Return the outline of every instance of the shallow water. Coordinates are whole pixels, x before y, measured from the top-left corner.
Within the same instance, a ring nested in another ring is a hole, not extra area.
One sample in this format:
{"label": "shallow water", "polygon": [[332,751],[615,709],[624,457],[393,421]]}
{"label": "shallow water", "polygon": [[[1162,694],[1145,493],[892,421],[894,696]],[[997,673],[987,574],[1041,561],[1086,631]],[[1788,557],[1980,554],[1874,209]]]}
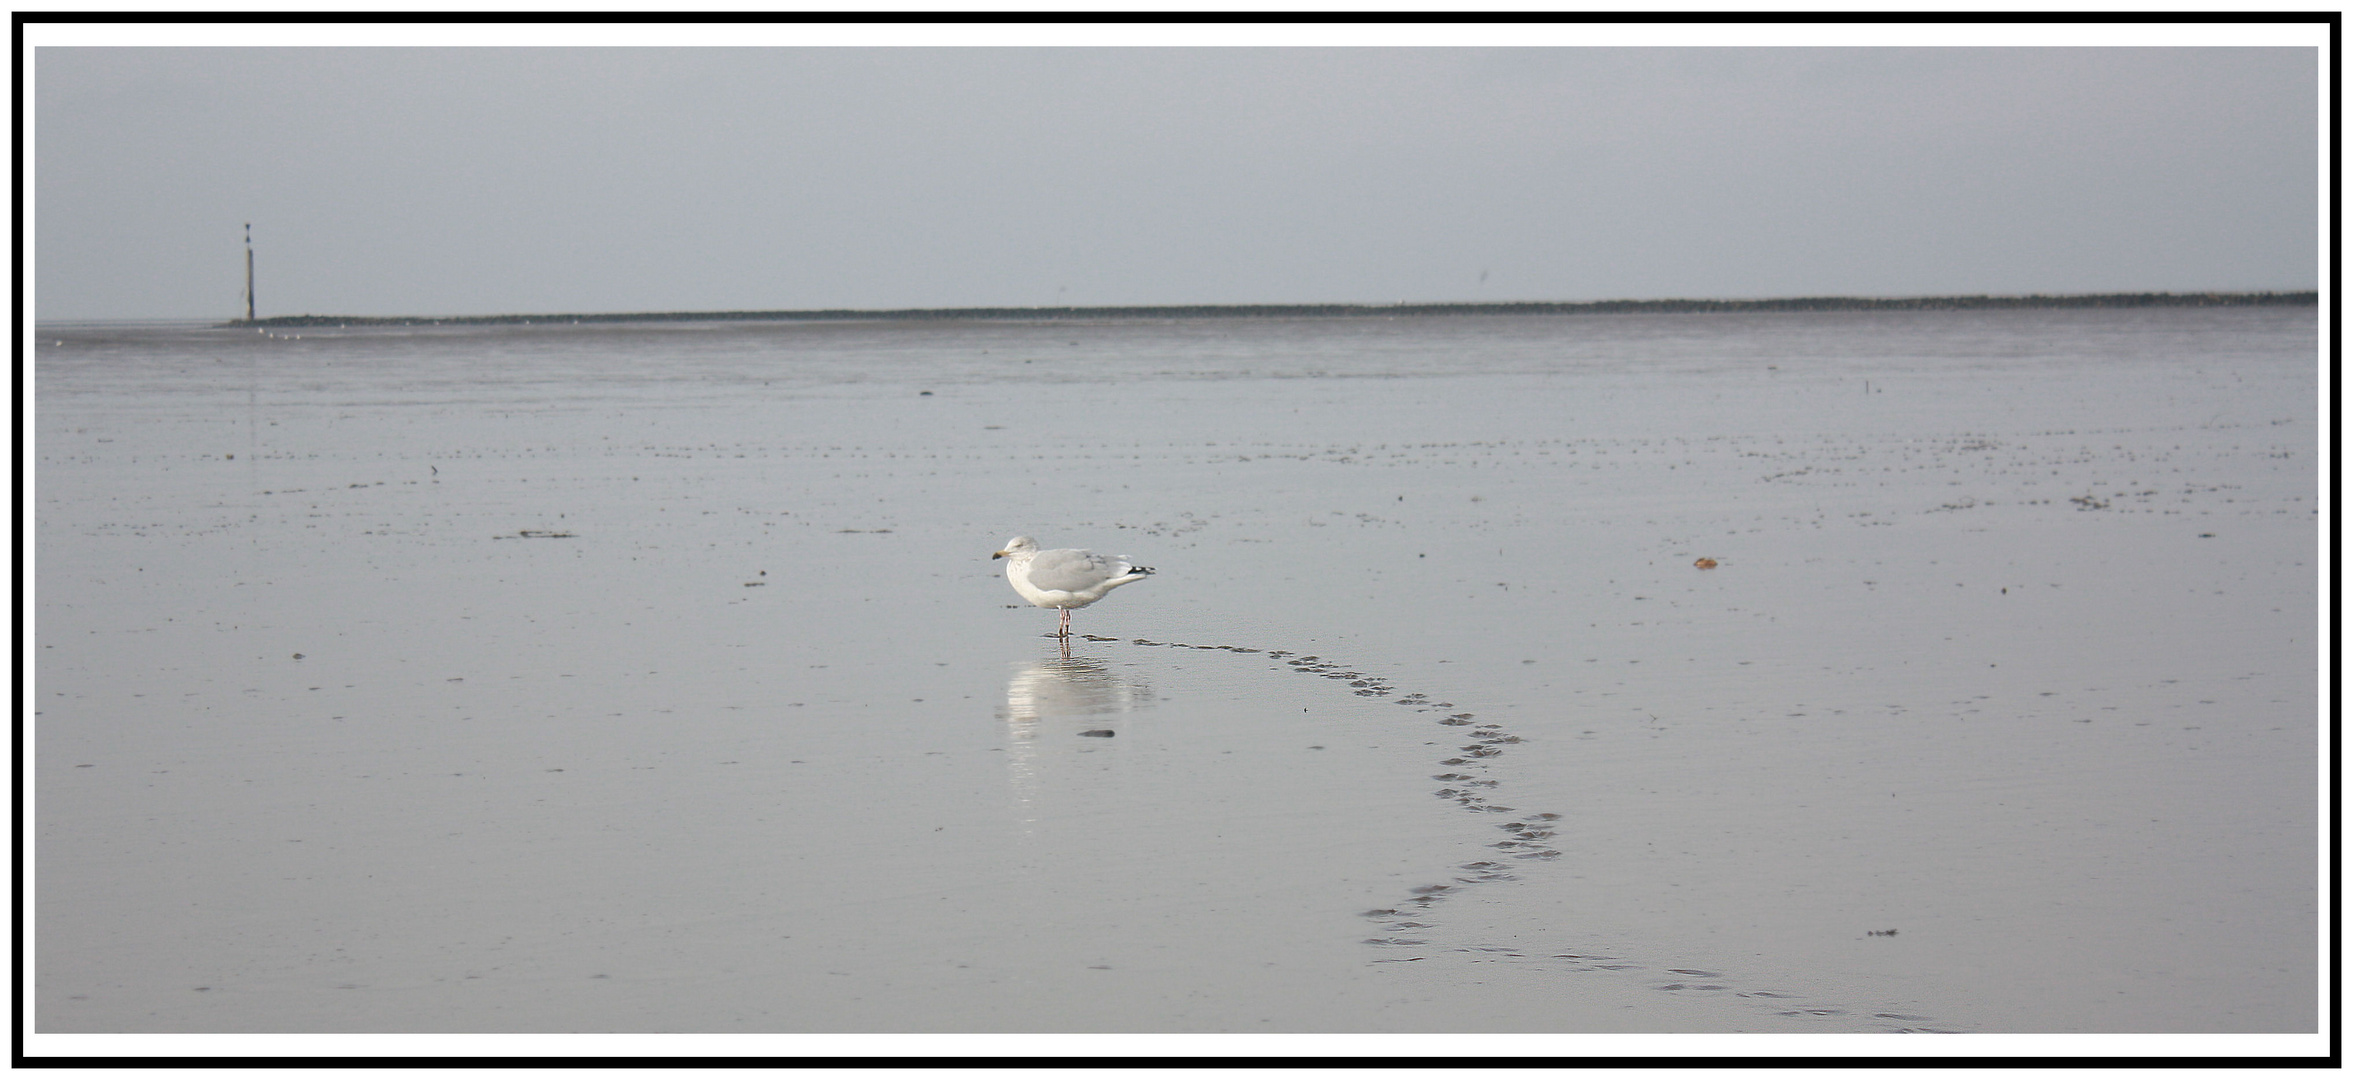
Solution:
{"label": "shallow water", "polygon": [[[2318,1030],[2319,400],[2311,309],[352,330],[279,335],[195,328],[46,329],[35,355],[34,1018],[37,1032],[1884,1032],[2311,1032]],[[1160,573],[1078,613],[1067,654],[987,556],[1014,533],[1132,556]]]}

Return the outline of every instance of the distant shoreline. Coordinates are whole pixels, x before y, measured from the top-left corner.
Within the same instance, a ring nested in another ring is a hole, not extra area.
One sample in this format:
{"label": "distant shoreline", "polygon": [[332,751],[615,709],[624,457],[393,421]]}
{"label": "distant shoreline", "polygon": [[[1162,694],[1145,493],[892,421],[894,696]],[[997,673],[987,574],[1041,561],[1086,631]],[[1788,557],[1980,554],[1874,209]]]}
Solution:
{"label": "distant shoreline", "polygon": [[2279,292],[2141,293],[1887,298],[1831,297],[1736,300],[1623,300],[1580,302],[1464,302],[1446,303],[1174,305],[841,309],[450,316],[282,316],[217,323],[215,327],[288,327],[583,324],[738,321],[1035,321],[1153,319],[1642,314],[1687,314],[1860,311],[1922,311],[2209,306],[2317,306],[2318,291]]}

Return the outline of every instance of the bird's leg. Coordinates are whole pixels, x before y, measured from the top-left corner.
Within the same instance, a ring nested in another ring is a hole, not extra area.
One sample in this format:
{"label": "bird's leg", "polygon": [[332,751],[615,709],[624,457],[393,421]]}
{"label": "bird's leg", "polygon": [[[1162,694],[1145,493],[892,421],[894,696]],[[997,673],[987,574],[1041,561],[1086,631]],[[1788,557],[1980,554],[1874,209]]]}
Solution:
{"label": "bird's leg", "polygon": [[1071,614],[1069,608],[1060,609],[1059,637],[1066,640],[1070,637],[1070,628]]}

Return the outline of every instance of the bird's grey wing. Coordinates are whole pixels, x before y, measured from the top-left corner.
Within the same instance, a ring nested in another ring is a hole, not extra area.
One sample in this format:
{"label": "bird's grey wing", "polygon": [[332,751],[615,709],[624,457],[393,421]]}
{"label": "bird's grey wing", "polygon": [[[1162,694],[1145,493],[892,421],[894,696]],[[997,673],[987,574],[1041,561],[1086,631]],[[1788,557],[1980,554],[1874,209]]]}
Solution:
{"label": "bird's grey wing", "polygon": [[1083,591],[1126,572],[1127,564],[1123,561],[1077,549],[1058,549],[1040,553],[1030,564],[1027,576],[1032,586],[1042,590]]}

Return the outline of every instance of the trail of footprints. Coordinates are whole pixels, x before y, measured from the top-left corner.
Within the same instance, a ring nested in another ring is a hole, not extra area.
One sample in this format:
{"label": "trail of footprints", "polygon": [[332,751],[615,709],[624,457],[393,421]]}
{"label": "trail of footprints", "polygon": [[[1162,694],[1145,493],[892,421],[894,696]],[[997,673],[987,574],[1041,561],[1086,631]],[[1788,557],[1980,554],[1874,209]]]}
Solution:
{"label": "trail of footprints", "polygon": [[[1442,784],[1433,794],[1473,813],[1511,816],[1496,826],[1505,836],[1487,845],[1497,851],[1494,857],[1461,864],[1451,881],[1414,887],[1406,898],[1390,906],[1360,913],[1378,926],[1381,935],[1365,939],[1367,945],[1410,952],[1429,943],[1414,933],[1432,926],[1420,920],[1432,907],[1481,883],[1518,880],[1503,859],[1549,861],[1563,856],[1551,843],[1560,814],[1548,812],[1521,813],[1488,797],[1501,782],[1488,774],[1493,761],[1523,739],[1493,722],[1480,722],[1476,714],[1418,692],[1399,694],[1388,680],[1314,655],[1225,645],[1200,645],[1135,638],[1128,642],[1143,647],[1180,648],[1258,655],[1280,661],[1297,673],[1343,682],[1357,697],[1392,698],[1392,703],[1425,714],[1438,714],[1435,724],[1455,729],[1467,740],[1437,764],[1445,768],[1431,777]],[[1723,973],[1691,968],[1669,968],[1654,989],[1670,993],[1727,993],[1755,1001],[1779,1016],[1895,1032],[1928,1032],[1954,1029],[1930,1027],[1933,1018],[1883,1011],[1860,1016],[1840,1007],[1798,1007],[1796,995],[1766,990],[1740,990],[1722,981]],[[1508,947],[1461,947],[1457,952],[1491,954],[1473,960],[1555,961],[1570,972],[1640,971],[1644,966],[1615,957],[1581,953],[1558,953],[1539,957]],[[1377,963],[1417,962],[1422,955],[1380,958]],[[1084,639],[1108,644],[1122,639],[1089,634]]]}
{"label": "trail of footprints", "polygon": [[[1433,793],[1473,813],[1515,816],[1499,826],[1507,836],[1491,844],[1500,859],[1552,860],[1563,854],[1548,844],[1560,815],[1551,812],[1518,814],[1513,807],[1496,803],[1489,796],[1502,782],[1488,774],[1493,760],[1523,739],[1493,722],[1480,722],[1473,711],[1449,712],[1457,706],[1417,692],[1398,694],[1395,686],[1380,676],[1352,669],[1318,656],[1234,646],[1185,644],[1136,638],[1131,644],[1149,647],[1184,648],[1261,655],[1282,662],[1297,673],[1343,682],[1358,697],[1393,698],[1393,703],[1426,714],[1438,714],[1437,725],[1458,729],[1466,740],[1438,763],[1446,769],[1431,778],[1444,784]],[[1514,879],[1507,863],[1486,859],[1461,865],[1454,881],[1421,886],[1393,907],[1364,913],[1393,933],[1418,929],[1427,924],[1408,921],[1408,912],[1420,912],[1477,883]],[[1369,944],[1415,946],[1425,942],[1407,937],[1370,938]],[[1112,642],[1120,639],[1085,635],[1089,641]]]}

